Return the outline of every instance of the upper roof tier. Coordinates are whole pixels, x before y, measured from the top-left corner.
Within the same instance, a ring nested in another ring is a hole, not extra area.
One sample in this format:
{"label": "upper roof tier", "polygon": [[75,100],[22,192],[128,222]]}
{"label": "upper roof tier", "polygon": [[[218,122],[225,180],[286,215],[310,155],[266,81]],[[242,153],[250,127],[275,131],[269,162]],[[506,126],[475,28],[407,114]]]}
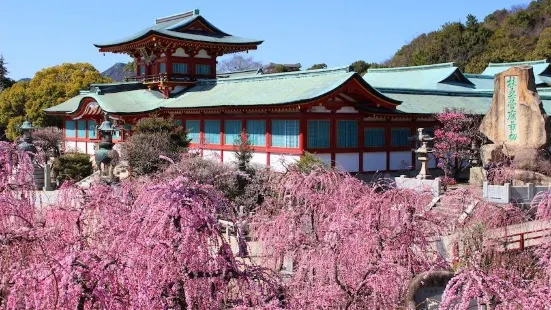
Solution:
{"label": "upper roof tier", "polygon": [[526,66],[531,66],[533,69],[535,80],[536,85],[547,85],[551,84],[551,69],[549,64],[546,59],[541,60],[533,61],[516,62],[504,63],[490,63],[480,75],[484,75],[493,76],[497,74],[505,71],[512,67],[525,65]]}
{"label": "upper roof tier", "polygon": [[198,9],[192,11],[157,19],[154,25],[143,30],[133,35],[119,40],[103,43],[93,44],[103,52],[109,52],[122,53],[131,52],[135,49],[154,46],[159,49],[167,48],[175,48],[187,46],[194,46],[198,48],[204,48],[215,47],[221,50],[222,54],[256,49],[256,46],[262,43],[262,40],[248,39],[230,35],[216,27],[200,15]]}
{"label": "upper roof tier", "polygon": [[369,69],[363,78],[371,85],[376,88],[387,89],[413,89],[436,90],[462,90],[466,88],[475,88],[475,85],[468,79],[464,75],[453,63],[443,63],[441,64],[407,67],[373,69]]}

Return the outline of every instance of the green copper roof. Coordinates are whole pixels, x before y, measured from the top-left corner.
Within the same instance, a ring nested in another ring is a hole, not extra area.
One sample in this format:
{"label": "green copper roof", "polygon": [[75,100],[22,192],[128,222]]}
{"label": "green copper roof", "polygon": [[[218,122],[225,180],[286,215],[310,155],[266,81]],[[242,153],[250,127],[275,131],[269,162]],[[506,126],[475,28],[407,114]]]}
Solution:
{"label": "green copper roof", "polygon": [[[359,75],[353,72],[349,72],[348,67],[339,68],[293,72],[285,73],[261,75],[198,81],[196,85],[185,90],[167,99],[163,98],[160,92],[149,90],[139,83],[121,83],[122,91],[116,89],[118,84],[94,84],[89,91],[84,91],[77,96],[61,104],[45,110],[49,112],[75,112],[79,107],[81,100],[86,97],[93,98],[105,112],[125,114],[148,112],[160,109],[193,109],[223,107],[248,107],[264,105],[280,105],[301,103],[307,101],[314,100],[333,91],[351,79],[356,79],[361,83],[365,83]],[[367,84],[363,85],[382,99],[397,104],[401,102],[386,97]]]}
{"label": "green copper roof", "polygon": [[[132,35],[128,37],[109,42],[94,44],[98,48],[108,47],[133,42],[149,36],[155,34],[171,38],[200,42],[224,44],[261,44],[263,40],[248,39],[230,35],[217,28],[201,16],[197,10],[188,13],[186,13],[165,18],[158,20],[156,24]],[[216,33],[204,33],[184,32],[180,29],[197,20],[200,21],[211,29]]]}
{"label": "green copper roof", "polygon": [[493,76],[506,70],[514,66],[531,66],[534,72],[535,80],[536,85],[547,84],[551,84],[551,71],[550,64],[545,60],[529,61],[521,62],[499,63],[490,63],[481,74],[493,77]]}
{"label": "green copper roof", "polygon": [[464,76],[470,80],[475,86],[475,89],[493,89],[494,85],[494,78],[495,77],[486,75],[478,74],[468,74],[464,73]]}
{"label": "green copper roof", "polygon": [[[430,91],[408,90],[401,89],[397,90],[382,91],[384,95],[402,101],[402,104],[397,108],[398,112],[417,114],[432,114],[441,112],[446,108],[456,108],[464,110],[474,114],[486,114],[490,107],[492,102],[492,91],[449,92],[439,91]],[[537,89],[540,96],[546,113],[551,115],[551,88],[546,90]]]}
{"label": "green copper roof", "polygon": [[444,63],[442,64],[408,67],[393,68],[369,69],[363,77],[369,84],[378,89],[395,88],[423,89],[428,90],[462,90],[470,88],[474,88],[474,84],[468,80],[456,66],[452,63]]}

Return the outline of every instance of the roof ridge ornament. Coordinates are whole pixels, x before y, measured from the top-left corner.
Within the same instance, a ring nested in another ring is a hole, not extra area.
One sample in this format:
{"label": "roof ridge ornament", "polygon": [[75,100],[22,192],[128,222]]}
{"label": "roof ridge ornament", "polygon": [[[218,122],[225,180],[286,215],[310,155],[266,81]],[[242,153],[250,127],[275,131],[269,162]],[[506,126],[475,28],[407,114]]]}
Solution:
{"label": "roof ridge ornament", "polygon": [[158,24],[171,21],[188,18],[196,15],[200,15],[199,13],[199,9],[195,9],[193,10],[173,15],[168,16],[166,17],[158,18],[155,20],[155,24]]}

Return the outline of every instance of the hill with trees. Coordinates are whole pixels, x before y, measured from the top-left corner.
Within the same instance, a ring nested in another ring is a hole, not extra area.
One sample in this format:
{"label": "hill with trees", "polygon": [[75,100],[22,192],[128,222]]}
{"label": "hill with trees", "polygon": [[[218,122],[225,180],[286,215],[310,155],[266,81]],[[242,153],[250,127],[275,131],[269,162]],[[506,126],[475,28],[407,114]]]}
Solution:
{"label": "hill with trees", "polygon": [[0,137],[4,135],[4,130],[7,138],[13,140],[18,136],[17,128],[23,121],[26,116],[34,125],[41,126],[59,125],[57,118],[45,114],[43,110],[47,108],[61,103],[78,94],[80,90],[87,89],[93,83],[102,83],[111,82],[111,79],[103,76],[91,65],[86,63],[67,63],[57,66],[46,68],[36,73],[34,77],[29,81],[24,81],[18,82],[0,92]]}
{"label": "hill with trees", "polygon": [[414,66],[448,62],[455,62],[463,71],[471,73],[480,73],[486,67],[489,62],[508,62],[547,59],[551,58],[551,0],[536,0],[525,6],[515,6],[508,10],[506,9],[497,10],[480,21],[475,16],[468,14],[465,23],[457,22],[450,22],[443,25],[439,30],[419,35],[408,44],[399,49],[391,59],[385,62],[386,67]]}

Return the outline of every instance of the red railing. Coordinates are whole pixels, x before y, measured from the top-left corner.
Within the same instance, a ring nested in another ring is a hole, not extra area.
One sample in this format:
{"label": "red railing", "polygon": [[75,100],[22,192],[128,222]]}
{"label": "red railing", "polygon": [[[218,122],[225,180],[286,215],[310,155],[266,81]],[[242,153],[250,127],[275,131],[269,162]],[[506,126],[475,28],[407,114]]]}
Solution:
{"label": "red railing", "polygon": [[126,82],[134,82],[151,83],[170,82],[194,82],[198,79],[195,76],[183,74],[168,74],[164,74],[150,75],[143,75],[132,77],[125,77],[124,80]]}

